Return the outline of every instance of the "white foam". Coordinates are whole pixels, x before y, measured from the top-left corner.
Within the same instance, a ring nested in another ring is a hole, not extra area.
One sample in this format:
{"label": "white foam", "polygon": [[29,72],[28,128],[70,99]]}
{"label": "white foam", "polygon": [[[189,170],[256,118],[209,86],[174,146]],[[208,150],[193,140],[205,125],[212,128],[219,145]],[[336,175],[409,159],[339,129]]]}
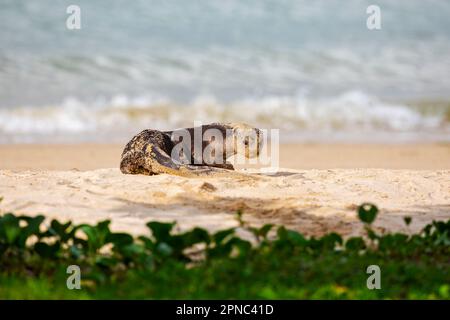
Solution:
{"label": "white foam", "polygon": [[44,137],[51,138],[55,136],[64,140],[64,136],[101,136],[112,137],[109,133],[131,132],[146,128],[166,129],[193,125],[194,121],[209,122],[246,122],[264,128],[276,128],[298,133],[299,140],[305,132],[330,139],[335,135],[346,133],[351,136],[358,135],[385,137],[395,140],[396,135],[400,137],[410,134],[417,138],[422,135],[433,136],[433,140],[450,141],[450,126],[443,112],[430,115],[425,115],[414,109],[405,105],[385,102],[359,91],[350,91],[334,97],[324,98],[313,98],[300,94],[294,97],[282,96],[268,96],[261,98],[248,98],[226,104],[219,102],[214,96],[199,96],[190,103],[183,105],[171,103],[169,99],[152,96],[128,97],[124,95],[117,95],[108,100],[100,100],[88,103],[72,97],[65,99],[61,105],[53,106],[0,109],[0,132],[2,136],[1,142],[24,139],[28,141],[38,140]]}

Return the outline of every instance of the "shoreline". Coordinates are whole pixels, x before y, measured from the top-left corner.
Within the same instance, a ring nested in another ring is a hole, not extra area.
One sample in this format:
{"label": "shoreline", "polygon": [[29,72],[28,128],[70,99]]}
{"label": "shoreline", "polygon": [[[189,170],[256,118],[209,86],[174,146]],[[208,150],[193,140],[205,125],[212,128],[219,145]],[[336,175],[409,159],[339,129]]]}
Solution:
{"label": "shoreline", "polygon": [[[422,170],[439,170],[450,169],[450,144],[441,143],[373,144],[333,143],[281,143],[280,148],[280,156],[279,167],[302,170],[313,169],[345,169],[368,168]],[[0,144],[0,169],[15,170],[78,170],[82,171],[106,168],[118,168],[124,144],[83,143],[77,144]]]}

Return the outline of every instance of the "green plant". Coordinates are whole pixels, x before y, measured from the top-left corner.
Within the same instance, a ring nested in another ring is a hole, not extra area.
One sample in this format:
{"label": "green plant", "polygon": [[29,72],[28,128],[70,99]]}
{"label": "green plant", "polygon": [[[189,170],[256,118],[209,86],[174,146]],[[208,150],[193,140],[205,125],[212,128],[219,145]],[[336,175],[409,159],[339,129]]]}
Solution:
{"label": "green plant", "polygon": [[[148,222],[149,235],[141,236],[136,238],[129,234],[112,232],[109,227],[110,221],[102,221],[95,225],[63,223],[53,219],[48,226],[43,216],[28,217],[5,213],[0,218],[0,297],[20,297],[23,290],[37,288],[35,295],[42,293],[47,297],[74,296],[64,288],[65,267],[74,263],[82,267],[84,281],[89,281],[83,297],[108,298],[124,297],[129,298],[356,298],[449,298],[450,221],[433,221],[417,234],[410,235],[397,233],[379,235],[371,228],[379,209],[371,204],[363,204],[357,211],[359,217],[364,224],[369,238],[359,237],[344,238],[337,233],[329,233],[319,237],[307,237],[296,231],[268,224],[260,227],[249,226],[244,220],[243,211],[237,213],[238,226],[251,235],[251,239],[244,239],[236,235],[236,228],[229,228],[212,233],[197,227],[179,234],[174,232],[175,223]],[[370,292],[365,287],[365,266],[376,263],[383,267],[383,280],[390,284],[388,289]]]}

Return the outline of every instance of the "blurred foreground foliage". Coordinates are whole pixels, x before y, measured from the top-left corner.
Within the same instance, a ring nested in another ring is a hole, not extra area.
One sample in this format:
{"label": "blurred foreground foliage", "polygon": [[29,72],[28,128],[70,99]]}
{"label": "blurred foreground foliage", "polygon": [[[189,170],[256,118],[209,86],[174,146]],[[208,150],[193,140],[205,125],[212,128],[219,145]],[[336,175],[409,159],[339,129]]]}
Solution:
{"label": "blurred foreground foliage", "polygon": [[[137,237],[124,233],[111,232],[110,221],[102,221],[95,225],[64,223],[54,220],[47,224],[44,216],[18,216],[8,212],[0,216],[0,298],[7,299],[114,299],[118,298],[163,299],[376,299],[384,298],[395,299],[450,299],[450,222],[434,221],[417,234],[410,235],[400,233],[378,234],[370,227],[378,212],[376,206],[364,203],[356,211],[364,226],[367,236],[344,238],[338,234],[330,233],[320,237],[306,237],[295,231],[268,224],[258,228],[248,226],[243,219],[242,212],[236,212],[240,227],[222,230],[212,233],[198,227],[182,233],[174,233],[175,223],[147,222],[150,235]],[[369,276],[366,272],[368,265],[378,265],[381,269],[381,290],[369,290],[365,284]],[[81,270],[81,290],[69,290],[66,285],[68,265],[78,265]],[[249,237],[237,236],[237,231],[247,233]],[[405,224],[409,225],[412,219],[405,217]]]}

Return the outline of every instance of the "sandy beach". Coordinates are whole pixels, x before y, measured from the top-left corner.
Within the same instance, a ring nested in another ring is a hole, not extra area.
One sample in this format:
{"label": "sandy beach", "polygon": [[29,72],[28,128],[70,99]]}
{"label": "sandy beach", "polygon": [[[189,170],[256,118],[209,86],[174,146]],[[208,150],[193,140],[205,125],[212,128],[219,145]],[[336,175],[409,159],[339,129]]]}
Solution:
{"label": "sandy beach", "polygon": [[[379,206],[381,213],[374,225],[380,230],[412,232],[417,231],[430,221],[450,218],[450,146],[443,144],[414,145],[286,144],[280,147],[280,170],[275,176],[264,175],[253,169],[240,169],[241,175],[226,177],[185,178],[167,175],[151,176],[121,174],[117,164],[122,149],[121,145],[80,144],[76,145],[0,145],[0,195],[4,198],[0,210],[26,214],[45,214],[49,217],[80,222],[94,222],[104,219],[112,219],[112,229],[140,234],[146,232],[145,223],[150,220],[177,221],[180,231],[197,225],[214,230],[236,225],[235,212],[240,208],[244,213],[244,220],[255,226],[267,223],[281,224],[309,235],[319,235],[329,231],[337,231],[347,236],[362,233],[361,224],[356,220],[355,207],[363,202],[372,202]],[[407,229],[403,222],[403,216],[412,216],[413,222]]]}
{"label": "sandy beach", "polygon": [[[425,170],[435,170],[450,169],[450,144],[343,144],[307,143],[301,144],[280,144],[280,167],[295,169],[342,169],[365,168],[392,169]],[[0,144],[0,169],[19,170],[70,170],[74,169],[83,171],[97,169],[118,167],[124,145],[120,144]]]}

